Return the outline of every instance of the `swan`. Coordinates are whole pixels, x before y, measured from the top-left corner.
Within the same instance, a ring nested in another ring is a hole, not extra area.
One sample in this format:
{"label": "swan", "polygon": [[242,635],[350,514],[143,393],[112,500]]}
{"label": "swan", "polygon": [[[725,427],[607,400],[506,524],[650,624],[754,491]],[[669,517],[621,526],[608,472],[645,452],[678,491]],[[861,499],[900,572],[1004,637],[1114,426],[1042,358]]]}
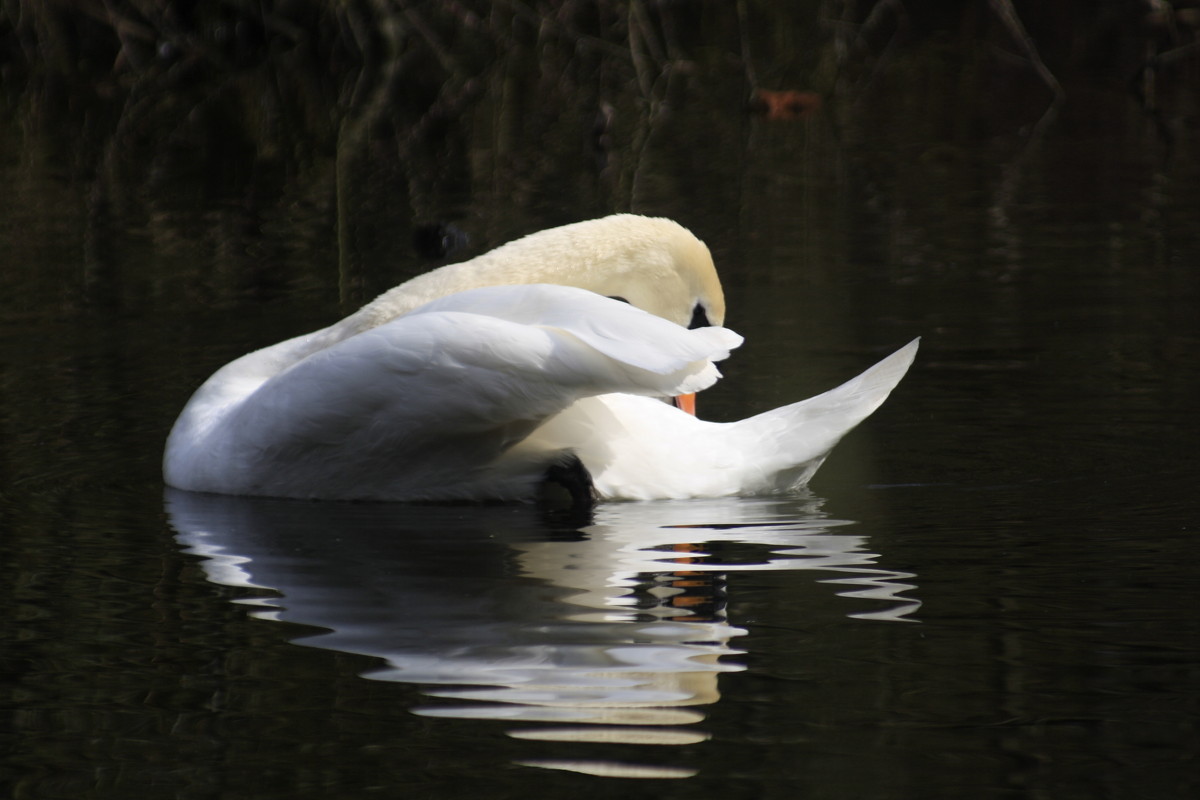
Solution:
{"label": "swan", "polygon": [[838,440],[879,406],[908,370],[918,346],[917,339],[851,381],[814,398],[731,423],[708,423],[661,400],[702,391],[721,377],[715,365],[743,341],[724,326],[725,301],[711,255],[701,240],[672,220],[622,214],[533,233],[464,263],[445,266],[404,282],[332,326],[244,355],[216,371],[189,399],[168,436],[163,459],[164,482],[177,489],[224,494],[347,500],[430,501],[533,501],[549,482],[566,486],[576,507],[603,500],[673,499],[786,492],[804,486]]}

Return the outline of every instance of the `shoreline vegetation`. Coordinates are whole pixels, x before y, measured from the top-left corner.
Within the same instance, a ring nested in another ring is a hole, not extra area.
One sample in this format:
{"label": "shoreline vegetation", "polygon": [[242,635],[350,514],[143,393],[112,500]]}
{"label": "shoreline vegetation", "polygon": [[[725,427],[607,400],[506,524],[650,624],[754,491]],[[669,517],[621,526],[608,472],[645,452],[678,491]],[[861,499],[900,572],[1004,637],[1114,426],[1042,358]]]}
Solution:
{"label": "shoreline vegetation", "polygon": [[480,89],[469,86],[519,56],[585,82],[595,82],[595,69],[609,70],[618,84],[633,84],[647,105],[662,101],[670,72],[696,72],[738,62],[752,93],[775,72],[799,67],[830,89],[834,83],[867,82],[889,66],[893,52],[930,39],[980,42],[993,49],[993,70],[1008,62],[1034,72],[1051,93],[1061,94],[1059,71],[1120,70],[1138,91],[1197,56],[1200,4],[1192,0],[1103,0],[1093,3],[1004,0],[807,0],[783,7],[763,0],[562,0],[558,2],[459,0],[222,0],[212,3],[148,0],[0,1],[0,73],[7,87],[51,92],[69,87],[109,97],[204,86],[214,91],[233,76],[274,75],[280,109],[299,99],[344,108],[361,108],[380,87],[403,96],[396,113],[452,112]]}
{"label": "shoreline vegetation", "polygon": [[[339,294],[349,307],[373,296],[357,271],[362,252],[397,237],[426,259],[456,259],[524,232],[518,224],[478,222],[471,245],[456,223],[470,201],[538,209],[539,228],[617,211],[654,212],[653,192],[688,195],[687,177],[647,169],[651,153],[680,148],[680,119],[712,140],[738,141],[751,125],[809,123],[841,141],[899,124],[923,127],[928,139],[1004,139],[1009,157],[1045,135],[1067,106],[1092,104],[1099,89],[1121,99],[1095,115],[1095,124],[1128,124],[1130,115],[1142,118],[1166,153],[1196,116],[1200,73],[1200,11],[1191,0],[1113,0],[1047,3],[1006,0],[812,0],[783,4],[759,0],[428,0],[224,0],[208,3],[161,0],[0,0],[0,104],[21,158],[41,160],[88,186],[85,213],[101,223],[153,198],[156,208],[139,212],[161,226],[173,203],[196,207],[194,192],[227,199],[232,211],[212,226],[213,249],[234,229],[270,225],[270,213],[325,219],[337,248]],[[234,254],[233,266],[256,275],[254,286],[270,285],[264,264],[286,261],[286,254]],[[379,196],[382,184],[405,210],[380,209],[375,222],[357,197]],[[96,247],[93,260],[102,274],[104,247]]]}

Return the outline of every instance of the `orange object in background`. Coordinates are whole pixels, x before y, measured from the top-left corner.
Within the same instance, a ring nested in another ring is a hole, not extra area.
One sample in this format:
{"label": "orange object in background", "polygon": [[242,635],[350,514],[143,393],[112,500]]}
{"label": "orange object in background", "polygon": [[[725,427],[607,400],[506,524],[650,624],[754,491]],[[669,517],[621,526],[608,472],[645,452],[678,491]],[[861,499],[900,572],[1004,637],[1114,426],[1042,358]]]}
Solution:
{"label": "orange object in background", "polygon": [[821,94],[809,91],[756,89],[751,96],[750,107],[752,112],[764,115],[768,120],[789,119],[807,116],[820,109],[822,102]]}

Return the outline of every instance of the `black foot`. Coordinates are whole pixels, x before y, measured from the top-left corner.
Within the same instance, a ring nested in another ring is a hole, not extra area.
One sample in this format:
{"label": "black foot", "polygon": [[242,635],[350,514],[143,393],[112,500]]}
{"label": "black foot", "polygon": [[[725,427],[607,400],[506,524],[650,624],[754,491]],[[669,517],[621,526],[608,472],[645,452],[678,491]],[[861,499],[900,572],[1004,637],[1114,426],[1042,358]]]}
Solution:
{"label": "black foot", "polygon": [[588,524],[591,520],[591,513],[597,503],[597,497],[590,474],[579,458],[571,454],[566,460],[550,466],[547,470],[539,491],[539,503],[546,511],[562,515],[579,524]]}

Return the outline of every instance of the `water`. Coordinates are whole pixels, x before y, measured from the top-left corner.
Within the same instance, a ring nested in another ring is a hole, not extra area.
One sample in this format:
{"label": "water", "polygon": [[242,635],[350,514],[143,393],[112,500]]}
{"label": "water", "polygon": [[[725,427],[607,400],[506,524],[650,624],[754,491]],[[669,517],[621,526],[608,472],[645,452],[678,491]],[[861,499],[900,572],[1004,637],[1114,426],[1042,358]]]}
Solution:
{"label": "water", "polygon": [[[1197,793],[1200,708],[1195,481],[1200,181],[1194,133],[1167,145],[1119,90],[1081,86],[1040,141],[1010,121],[918,112],[929,99],[875,93],[873,105],[774,122],[730,111],[737,86],[684,84],[671,110],[644,123],[638,160],[618,146],[609,164],[578,161],[564,122],[530,115],[525,145],[483,123],[515,125],[490,94],[448,136],[439,160],[416,169],[378,136],[338,156],[358,178],[338,192],[330,158],[253,157],[208,146],[209,175],[171,145],[90,136],[51,124],[18,98],[0,131],[0,243],[1,617],[0,774],[12,798],[598,796],[885,798],[1181,798]],[[413,221],[450,221],[471,238],[461,257],[529,230],[623,208],[681,218],[712,246],[745,347],[725,365],[726,381],[699,398],[703,417],[731,419],[813,394],[846,379],[915,335],[924,337],[917,364],[890,401],[839,446],[806,493],[793,497],[601,506],[593,524],[575,530],[524,507],[428,508],[241,500],[165,493],[157,473],[162,441],[185,397],[212,369],[246,350],[326,324],[400,279],[438,264],[412,250]]]}

